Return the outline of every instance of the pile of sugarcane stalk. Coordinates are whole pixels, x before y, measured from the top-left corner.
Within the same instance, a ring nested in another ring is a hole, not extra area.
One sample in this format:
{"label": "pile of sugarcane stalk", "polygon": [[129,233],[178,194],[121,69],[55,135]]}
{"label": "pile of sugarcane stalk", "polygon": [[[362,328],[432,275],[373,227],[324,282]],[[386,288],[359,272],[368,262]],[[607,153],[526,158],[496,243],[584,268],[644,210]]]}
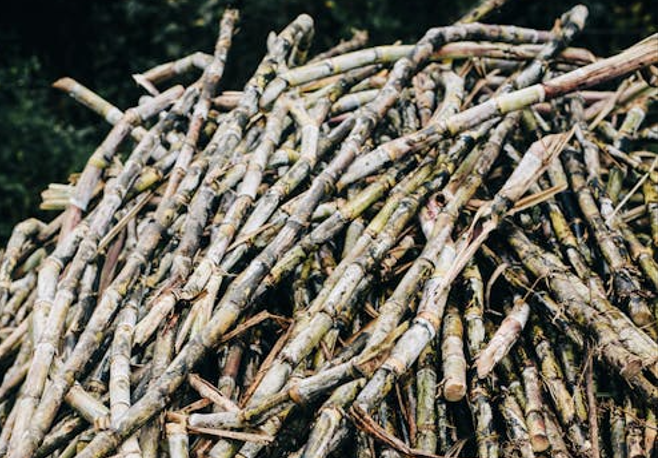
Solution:
{"label": "pile of sugarcane stalk", "polygon": [[585,25],[587,8],[575,5],[547,31],[477,22],[502,1],[486,0],[455,24],[429,29],[416,44],[367,47],[363,31],[312,58],[313,20],[305,14],[268,38],[264,57],[241,91],[224,87],[221,80],[239,19],[236,10],[224,11],[213,55],[198,52],[134,76],[147,95],[124,112],[70,77],[54,84],[113,125],[80,174],[43,192],[42,208],[56,214],[48,224],[32,218],[17,225],[0,257],[0,456],[10,457],[328,457],[648,457],[656,455],[658,391],[658,153],[658,125],[650,109],[658,97],[658,34],[604,60],[571,44]]}

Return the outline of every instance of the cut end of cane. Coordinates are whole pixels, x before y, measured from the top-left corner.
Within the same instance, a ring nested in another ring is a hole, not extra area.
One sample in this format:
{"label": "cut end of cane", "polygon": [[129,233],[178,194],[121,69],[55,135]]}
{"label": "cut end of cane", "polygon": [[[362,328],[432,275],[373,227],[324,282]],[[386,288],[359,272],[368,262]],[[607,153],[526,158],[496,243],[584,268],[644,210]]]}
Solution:
{"label": "cut end of cane", "polygon": [[300,14],[297,18],[296,21],[300,23],[301,26],[307,29],[313,28],[314,26],[314,22],[313,18],[309,15],[305,13],[302,13],[304,14]]}
{"label": "cut end of cane", "polygon": [[466,393],[466,385],[460,382],[455,382],[447,381],[445,385],[443,390],[445,399],[450,402],[457,402],[463,399]]}
{"label": "cut end of cane", "polygon": [[530,438],[532,448],[535,453],[541,453],[547,451],[550,447],[550,443],[546,435],[540,434],[536,435],[532,435]]}
{"label": "cut end of cane", "polygon": [[53,88],[67,92],[68,91],[76,84],[75,80],[69,77],[63,77],[55,81],[52,85]]}

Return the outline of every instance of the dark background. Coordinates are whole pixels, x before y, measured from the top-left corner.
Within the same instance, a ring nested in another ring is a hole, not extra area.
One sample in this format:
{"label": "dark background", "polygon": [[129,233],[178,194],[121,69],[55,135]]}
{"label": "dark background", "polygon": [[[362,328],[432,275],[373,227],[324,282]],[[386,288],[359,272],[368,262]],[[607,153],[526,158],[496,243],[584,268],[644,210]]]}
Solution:
{"label": "dark background", "polygon": [[[80,170],[87,158],[109,130],[109,126],[97,116],[49,86],[60,76],[72,76],[124,110],[133,105],[141,93],[129,75],[198,50],[211,52],[218,29],[218,19],[228,2],[216,0],[19,0],[4,3],[0,15],[0,242],[6,239],[16,221],[38,213],[39,193],[51,182],[65,182],[69,173]],[[315,51],[321,51],[350,36],[352,28],[368,29],[371,44],[385,44],[400,40],[412,44],[429,27],[451,23],[473,4],[474,0],[325,0],[289,0],[285,1],[253,0],[231,4],[242,10],[239,31],[230,54],[222,89],[239,89],[264,53],[266,36],[270,30],[280,30],[300,12],[310,13],[316,21]],[[595,0],[582,2],[590,8],[589,26],[575,44],[588,47],[599,55],[609,55],[657,30],[658,1]],[[510,0],[500,11],[488,18],[489,22],[511,23],[540,28],[550,28],[554,19],[577,2],[563,0],[543,1]]]}

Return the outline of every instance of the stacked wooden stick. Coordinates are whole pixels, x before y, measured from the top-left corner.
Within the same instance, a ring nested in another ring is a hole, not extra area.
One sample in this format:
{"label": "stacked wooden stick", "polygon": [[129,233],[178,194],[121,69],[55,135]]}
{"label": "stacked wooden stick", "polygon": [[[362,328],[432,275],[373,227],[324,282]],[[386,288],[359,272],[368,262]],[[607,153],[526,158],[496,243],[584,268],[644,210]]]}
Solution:
{"label": "stacked wooden stick", "polygon": [[270,34],[262,61],[241,90],[228,90],[221,81],[238,21],[236,10],[223,12],[214,54],[196,53],[134,76],[148,94],[124,112],[69,77],[54,84],[113,125],[78,177],[66,185],[53,184],[43,194],[43,208],[58,214],[48,224],[32,218],[17,225],[0,258],[0,457],[272,457],[531,456],[637,458],[655,455],[658,396],[658,263],[658,129],[650,110],[658,95],[658,34],[606,60],[570,45],[585,25],[588,9],[579,5],[566,12],[549,31],[477,22],[502,1],[487,0],[454,25],[431,28],[416,44],[367,47],[364,32],[311,59],[313,19],[302,14],[281,32]]}

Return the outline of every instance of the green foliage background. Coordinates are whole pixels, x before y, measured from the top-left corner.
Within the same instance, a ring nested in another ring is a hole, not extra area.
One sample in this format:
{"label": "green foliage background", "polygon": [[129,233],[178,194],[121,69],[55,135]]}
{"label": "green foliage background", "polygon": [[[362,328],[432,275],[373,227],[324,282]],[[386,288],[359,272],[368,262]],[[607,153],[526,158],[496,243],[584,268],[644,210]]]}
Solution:
{"label": "green foliage background", "polygon": [[[40,192],[51,182],[64,182],[70,173],[79,169],[109,128],[102,120],[51,88],[50,84],[60,76],[72,76],[124,109],[134,103],[141,93],[129,76],[162,62],[199,50],[212,51],[219,15],[228,2],[219,0],[22,0],[4,5],[0,20],[0,242],[7,238],[15,222],[37,213]],[[222,87],[238,89],[263,54],[267,32],[279,30],[298,14],[304,12],[311,14],[316,21],[315,50],[322,50],[349,36],[352,28],[368,29],[373,45],[397,41],[414,42],[431,26],[450,24],[473,4],[474,0],[325,0],[252,0],[232,4],[241,10],[240,33],[236,36]],[[584,2],[590,9],[589,26],[578,42],[603,55],[610,54],[657,30],[658,1],[594,0]],[[512,0],[489,21],[549,28],[555,18],[576,2],[561,0],[546,2]]]}

